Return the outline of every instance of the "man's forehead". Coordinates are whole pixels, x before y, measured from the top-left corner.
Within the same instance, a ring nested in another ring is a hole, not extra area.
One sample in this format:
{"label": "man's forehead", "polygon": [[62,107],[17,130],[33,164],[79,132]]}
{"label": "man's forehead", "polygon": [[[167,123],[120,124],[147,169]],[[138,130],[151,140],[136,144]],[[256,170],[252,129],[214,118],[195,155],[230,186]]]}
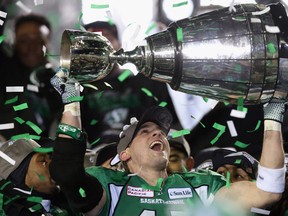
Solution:
{"label": "man's forehead", "polygon": [[153,122],[149,121],[144,123],[140,126],[139,130],[143,128],[154,127],[152,126],[159,128],[161,127],[157,124]]}

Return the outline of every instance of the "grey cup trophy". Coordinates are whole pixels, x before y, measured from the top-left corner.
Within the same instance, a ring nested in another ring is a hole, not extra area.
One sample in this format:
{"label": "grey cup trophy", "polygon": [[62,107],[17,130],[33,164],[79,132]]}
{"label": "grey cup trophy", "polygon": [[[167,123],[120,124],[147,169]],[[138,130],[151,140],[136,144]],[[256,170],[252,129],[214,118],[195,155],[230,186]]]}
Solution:
{"label": "grey cup trophy", "polygon": [[61,66],[69,69],[71,77],[75,78],[80,82],[89,82],[101,79],[110,73],[114,63],[123,64],[129,62],[135,64],[139,72],[152,79],[167,83],[175,90],[236,104],[239,98],[243,98],[245,105],[265,103],[275,98],[287,101],[288,83],[288,48],[287,44],[288,20],[285,9],[281,3],[274,5],[242,4],[234,6],[235,10],[231,12],[228,7],[197,16],[177,21],[170,24],[166,30],[147,37],[147,46],[138,46],[132,51],[126,52],[122,49],[115,51],[108,40],[104,37],[94,33],[71,30],[65,30],[62,37],[61,52]]}

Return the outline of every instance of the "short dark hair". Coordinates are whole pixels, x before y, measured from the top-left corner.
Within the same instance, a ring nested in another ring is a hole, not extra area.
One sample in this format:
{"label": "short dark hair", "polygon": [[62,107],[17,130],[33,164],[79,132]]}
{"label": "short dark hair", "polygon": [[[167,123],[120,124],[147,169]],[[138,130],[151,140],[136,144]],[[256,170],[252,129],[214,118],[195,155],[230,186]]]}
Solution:
{"label": "short dark hair", "polygon": [[51,25],[48,19],[44,16],[37,14],[29,14],[27,15],[22,15],[16,18],[14,27],[16,32],[20,25],[22,25],[29,22],[33,22],[39,25],[40,26],[44,25],[45,26],[49,29],[51,36]]}

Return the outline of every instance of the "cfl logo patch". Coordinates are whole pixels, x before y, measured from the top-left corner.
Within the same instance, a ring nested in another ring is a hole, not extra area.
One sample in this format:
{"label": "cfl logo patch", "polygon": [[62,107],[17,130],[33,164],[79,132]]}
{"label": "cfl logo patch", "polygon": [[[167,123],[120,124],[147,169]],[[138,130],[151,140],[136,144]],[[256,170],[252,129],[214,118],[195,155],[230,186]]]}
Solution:
{"label": "cfl logo patch", "polygon": [[[0,17],[5,18],[6,18],[7,14],[6,12],[0,11]],[[0,25],[2,26],[4,23],[4,21],[0,19]]]}

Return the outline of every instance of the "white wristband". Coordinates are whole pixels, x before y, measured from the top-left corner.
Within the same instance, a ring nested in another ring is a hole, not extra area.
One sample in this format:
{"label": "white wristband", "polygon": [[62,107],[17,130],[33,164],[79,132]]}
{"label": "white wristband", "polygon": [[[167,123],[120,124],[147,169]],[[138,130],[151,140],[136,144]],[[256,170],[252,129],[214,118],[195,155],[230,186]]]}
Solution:
{"label": "white wristband", "polygon": [[70,113],[74,116],[80,116],[80,102],[72,102],[74,103],[66,104],[64,107],[64,111],[62,112],[72,112]]}
{"label": "white wristband", "polygon": [[273,120],[265,120],[264,123],[264,131],[281,131],[281,123],[278,122]]}
{"label": "white wristband", "polygon": [[264,167],[259,164],[258,167],[258,174],[256,182],[257,187],[262,190],[267,192],[276,193],[283,193],[285,188],[285,177],[286,167],[284,166],[283,168],[277,169],[273,169]]}

